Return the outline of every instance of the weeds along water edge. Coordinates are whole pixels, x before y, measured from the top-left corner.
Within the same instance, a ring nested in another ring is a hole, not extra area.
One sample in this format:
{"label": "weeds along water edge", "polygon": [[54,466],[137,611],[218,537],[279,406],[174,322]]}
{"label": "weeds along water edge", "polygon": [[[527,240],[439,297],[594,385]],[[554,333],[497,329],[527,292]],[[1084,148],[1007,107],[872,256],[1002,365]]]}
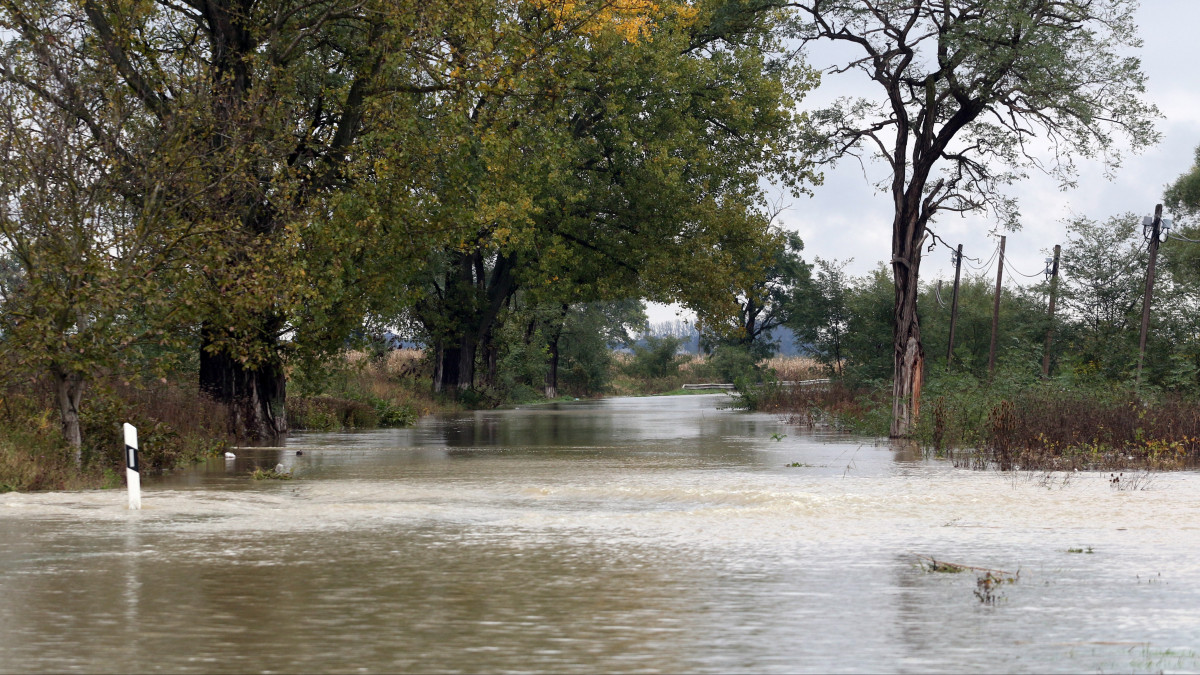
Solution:
{"label": "weeds along water edge", "polygon": [[[928,457],[946,459],[959,467],[1040,472],[1109,471],[1112,487],[1121,490],[1145,489],[1151,482],[1144,472],[1200,467],[1200,402],[1178,393],[1141,393],[1117,387],[1071,388],[1052,382],[1015,385],[1010,382],[985,383],[961,381],[949,387],[945,382],[930,387],[913,438]],[[824,386],[799,388],[761,387],[748,398],[757,410],[779,413],[786,423],[807,428],[824,426],[866,435],[887,435],[891,392],[882,388],[852,387],[839,380]]]}

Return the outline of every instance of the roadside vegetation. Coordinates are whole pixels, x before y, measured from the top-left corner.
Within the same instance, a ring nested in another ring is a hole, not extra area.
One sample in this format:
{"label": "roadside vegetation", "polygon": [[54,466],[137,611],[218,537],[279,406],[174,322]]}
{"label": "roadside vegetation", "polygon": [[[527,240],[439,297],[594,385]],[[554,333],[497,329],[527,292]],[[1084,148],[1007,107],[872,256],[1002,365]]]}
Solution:
{"label": "roadside vegetation", "polygon": [[159,380],[128,382],[109,377],[93,382],[90,394],[93,403],[82,410],[80,425],[84,442],[79,450],[80,461],[76,463],[74,450],[65,442],[51,397],[52,385],[36,380],[10,384],[0,390],[0,492],[57,489],[107,488],[123,485],[125,464],[122,423],[129,422],[139,429],[140,461],[145,472],[161,472],[183,467],[219,454],[239,440],[230,431],[227,408],[199,395],[194,384]]}
{"label": "roadside vegetation", "polygon": [[[1067,455],[1087,446],[1114,467],[1121,455],[1163,465],[1195,453],[1186,408],[1200,390],[1199,166],[1164,193],[1178,227],[1165,247],[1144,373],[1132,375],[1145,247],[1134,217],[1076,218],[1064,248],[1060,311],[1046,319],[1046,284],[1005,287],[997,372],[987,369],[991,295],[988,256],[972,257],[960,291],[958,337],[948,364],[946,290],[916,276],[921,256],[947,243],[929,229],[938,212],[989,212],[1014,229],[1021,216],[1003,190],[1030,170],[1044,170],[1069,184],[1077,156],[1114,168],[1123,151],[1154,143],[1157,111],[1140,97],[1144,77],[1122,51],[1138,39],[1127,0],[1067,2],[1068,10],[1030,13],[1024,3],[1003,0],[981,15],[972,3],[881,2],[871,14],[848,2],[743,3],[730,0],[437,3],[268,0],[250,16],[225,0],[200,13],[176,3],[153,3],[137,13],[96,2],[14,0],[0,5],[0,96],[0,381],[0,486],[24,490],[119,482],[119,423],[137,424],[151,470],[171,470],[240,442],[274,443],[293,429],[336,430],[410,425],[428,412],[603,395],[677,393],[685,383],[733,383],[744,406],[927,441],[936,453],[987,447],[1000,467],[1031,461],[1025,423],[1048,425],[1044,446]],[[820,166],[870,151],[895,169],[892,262],[859,279],[845,274],[846,262],[805,256],[803,241],[776,223],[779,207],[763,187],[772,182],[796,198],[820,188]],[[869,53],[852,64],[893,93],[801,113],[804,96],[821,82],[794,46],[837,40]],[[645,300],[682,304],[697,317],[696,356],[683,356],[679,338],[646,326]],[[782,329],[789,329],[816,364],[772,362]],[[779,385],[828,374],[837,383],[819,392]],[[929,73],[927,58],[879,58],[873,54],[943,53],[946,61]],[[1057,152],[1046,159],[1028,155],[1028,138],[1050,139]],[[1050,377],[1039,377],[1042,343],[1053,335]],[[1066,426],[1085,407],[1104,430]]]}
{"label": "roadside vegetation", "polygon": [[[1178,238],[1163,245],[1146,350],[1139,379],[1139,334],[1147,254],[1139,219],[1128,214],[1102,221],[1080,218],[1070,223],[1061,261],[1058,309],[1052,323],[1047,312],[1048,282],[1041,281],[1022,287],[1008,282],[1001,297],[996,368],[988,369],[995,284],[982,273],[966,277],[960,289],[954,354],[947,364],[951,304],[946,280],[925,283],[921,293],[921,326],[929,352],[918,419],[909,436],[934,454],[968,466],[1008,469],[1163,469],[1197,465],[1200,461],[1200,295],[1192,262],[1196,245]],[[831,387],[807,389],[764,388],[746,399],[758,409],[778,411],[796,425],[826,424],[864,434],[887,435],[890,418],[890,310],[893,291],[887,273],[883,270],[850,282],[825,301],[839,306],[826,317],[839,317],[840,327],[829,320],[813,342],[815,355],[840,376]]]}

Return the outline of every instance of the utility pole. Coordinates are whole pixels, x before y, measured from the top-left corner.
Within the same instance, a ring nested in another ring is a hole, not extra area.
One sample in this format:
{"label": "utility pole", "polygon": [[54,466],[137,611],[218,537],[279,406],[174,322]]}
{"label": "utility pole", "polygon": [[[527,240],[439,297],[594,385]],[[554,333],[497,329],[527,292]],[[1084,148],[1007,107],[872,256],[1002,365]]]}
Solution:
{"label": "utility pole", "polygon": [[994,304],[991,340],[989,355],[989,364],[988,369],[990,378],[994,373],[997,348],[999,316],[1003,271],[1006,240],[1006,236],[1001,236],[1000,240],[997,277]]}
{"label": "utility pole", "polygon": [[955,277],[952,295],[952,302],[949,332],[949,341],[947,353],[946,364],[947,372],[950,372],[955,339],[955,335],[958,307],[958,303],[962,258],[962,244],[958,244],[955,256]]}
{"label": "utility pole", "polygon": [[1042,371],[1043,379],[1049,378],[1052,339],[1054,330],[1054,319],[1056,295],[1058,282],[1058,275],[1061,246],[1055,244],[1052,265],[1050,269],[1050,283],[1048,313],[1049,322],[1046,333]]}
{"label": "utility pole", "polygon": [[1155,210],[1153,220],[1150,224],[1149,243],[1149,251],[1150,255],[1148,264],[1139,343],[1139,355],[1135,386],[1140,388],[1140,384],[1151,308],[1156,259],[1160,241],[1160,232],[1162,225],[1162,204],[1157,204]]}

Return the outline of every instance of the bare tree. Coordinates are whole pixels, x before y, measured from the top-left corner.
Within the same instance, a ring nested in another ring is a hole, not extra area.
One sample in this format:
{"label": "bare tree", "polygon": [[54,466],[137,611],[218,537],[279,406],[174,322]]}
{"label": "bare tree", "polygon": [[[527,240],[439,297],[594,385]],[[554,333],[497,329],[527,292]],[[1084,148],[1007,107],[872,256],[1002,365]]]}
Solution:
{"label": "bare tree", "polygon": [[803,0],[786,4],[796,10],[795,37],[805,44],[826,40],[858,49],[859,56],[830,70],[834,73],[861,72],[879,87],[879,99],[842,100],[814,115],[814,142],[826,143],[826,161],[871,155],[882,160],[891,174],[879,187],[890,195],[894,208],[891,264],[895,289],[894,372],[892,436],[907,435],[918,416],[924,357],[916,307],[921,250],[931,221],[939,212],[991,212],[1001,225],[1015,230],[1020,219],[1016,203],[1003,189],[1035,169],[1056,177],[1064,188],[1073,184],[1076,174],[1073,157],[1099,158],[1110,171],[1121,164],[1120,136],[1136,151],[1157,141],[1155,107],[1138,97],[1145,89],[1139,60],[1127,53],[1141,44],[1133,22],[1134,0]]}

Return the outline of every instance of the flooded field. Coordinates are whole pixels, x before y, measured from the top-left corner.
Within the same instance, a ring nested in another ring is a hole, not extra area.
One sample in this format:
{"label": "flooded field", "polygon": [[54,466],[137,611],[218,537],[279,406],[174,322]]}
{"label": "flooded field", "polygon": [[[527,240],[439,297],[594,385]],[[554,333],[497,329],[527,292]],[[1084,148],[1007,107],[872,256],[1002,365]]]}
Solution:
{"label": "flooded field", "polygon": [[[144,480],[143,512],[128,512],[123,491],[0,495],[0,672],[620,672],[1200,671],[1200,473],[1163,473],[1116,490],[1106,474],[1039,475],[971,472],[875,441],[785,427],[773,416],[723,410],[721,395],[577,402],[425,420],[415,429],[291,436],[287,448],[246,450],[186,474]],[[930,572],[920,556],[1009,573],[1017,582],[995,587],[992,603],[979,601],[978,571]],[[280,463],[294,474],[291,481],[251,481],[249,471]]]}

